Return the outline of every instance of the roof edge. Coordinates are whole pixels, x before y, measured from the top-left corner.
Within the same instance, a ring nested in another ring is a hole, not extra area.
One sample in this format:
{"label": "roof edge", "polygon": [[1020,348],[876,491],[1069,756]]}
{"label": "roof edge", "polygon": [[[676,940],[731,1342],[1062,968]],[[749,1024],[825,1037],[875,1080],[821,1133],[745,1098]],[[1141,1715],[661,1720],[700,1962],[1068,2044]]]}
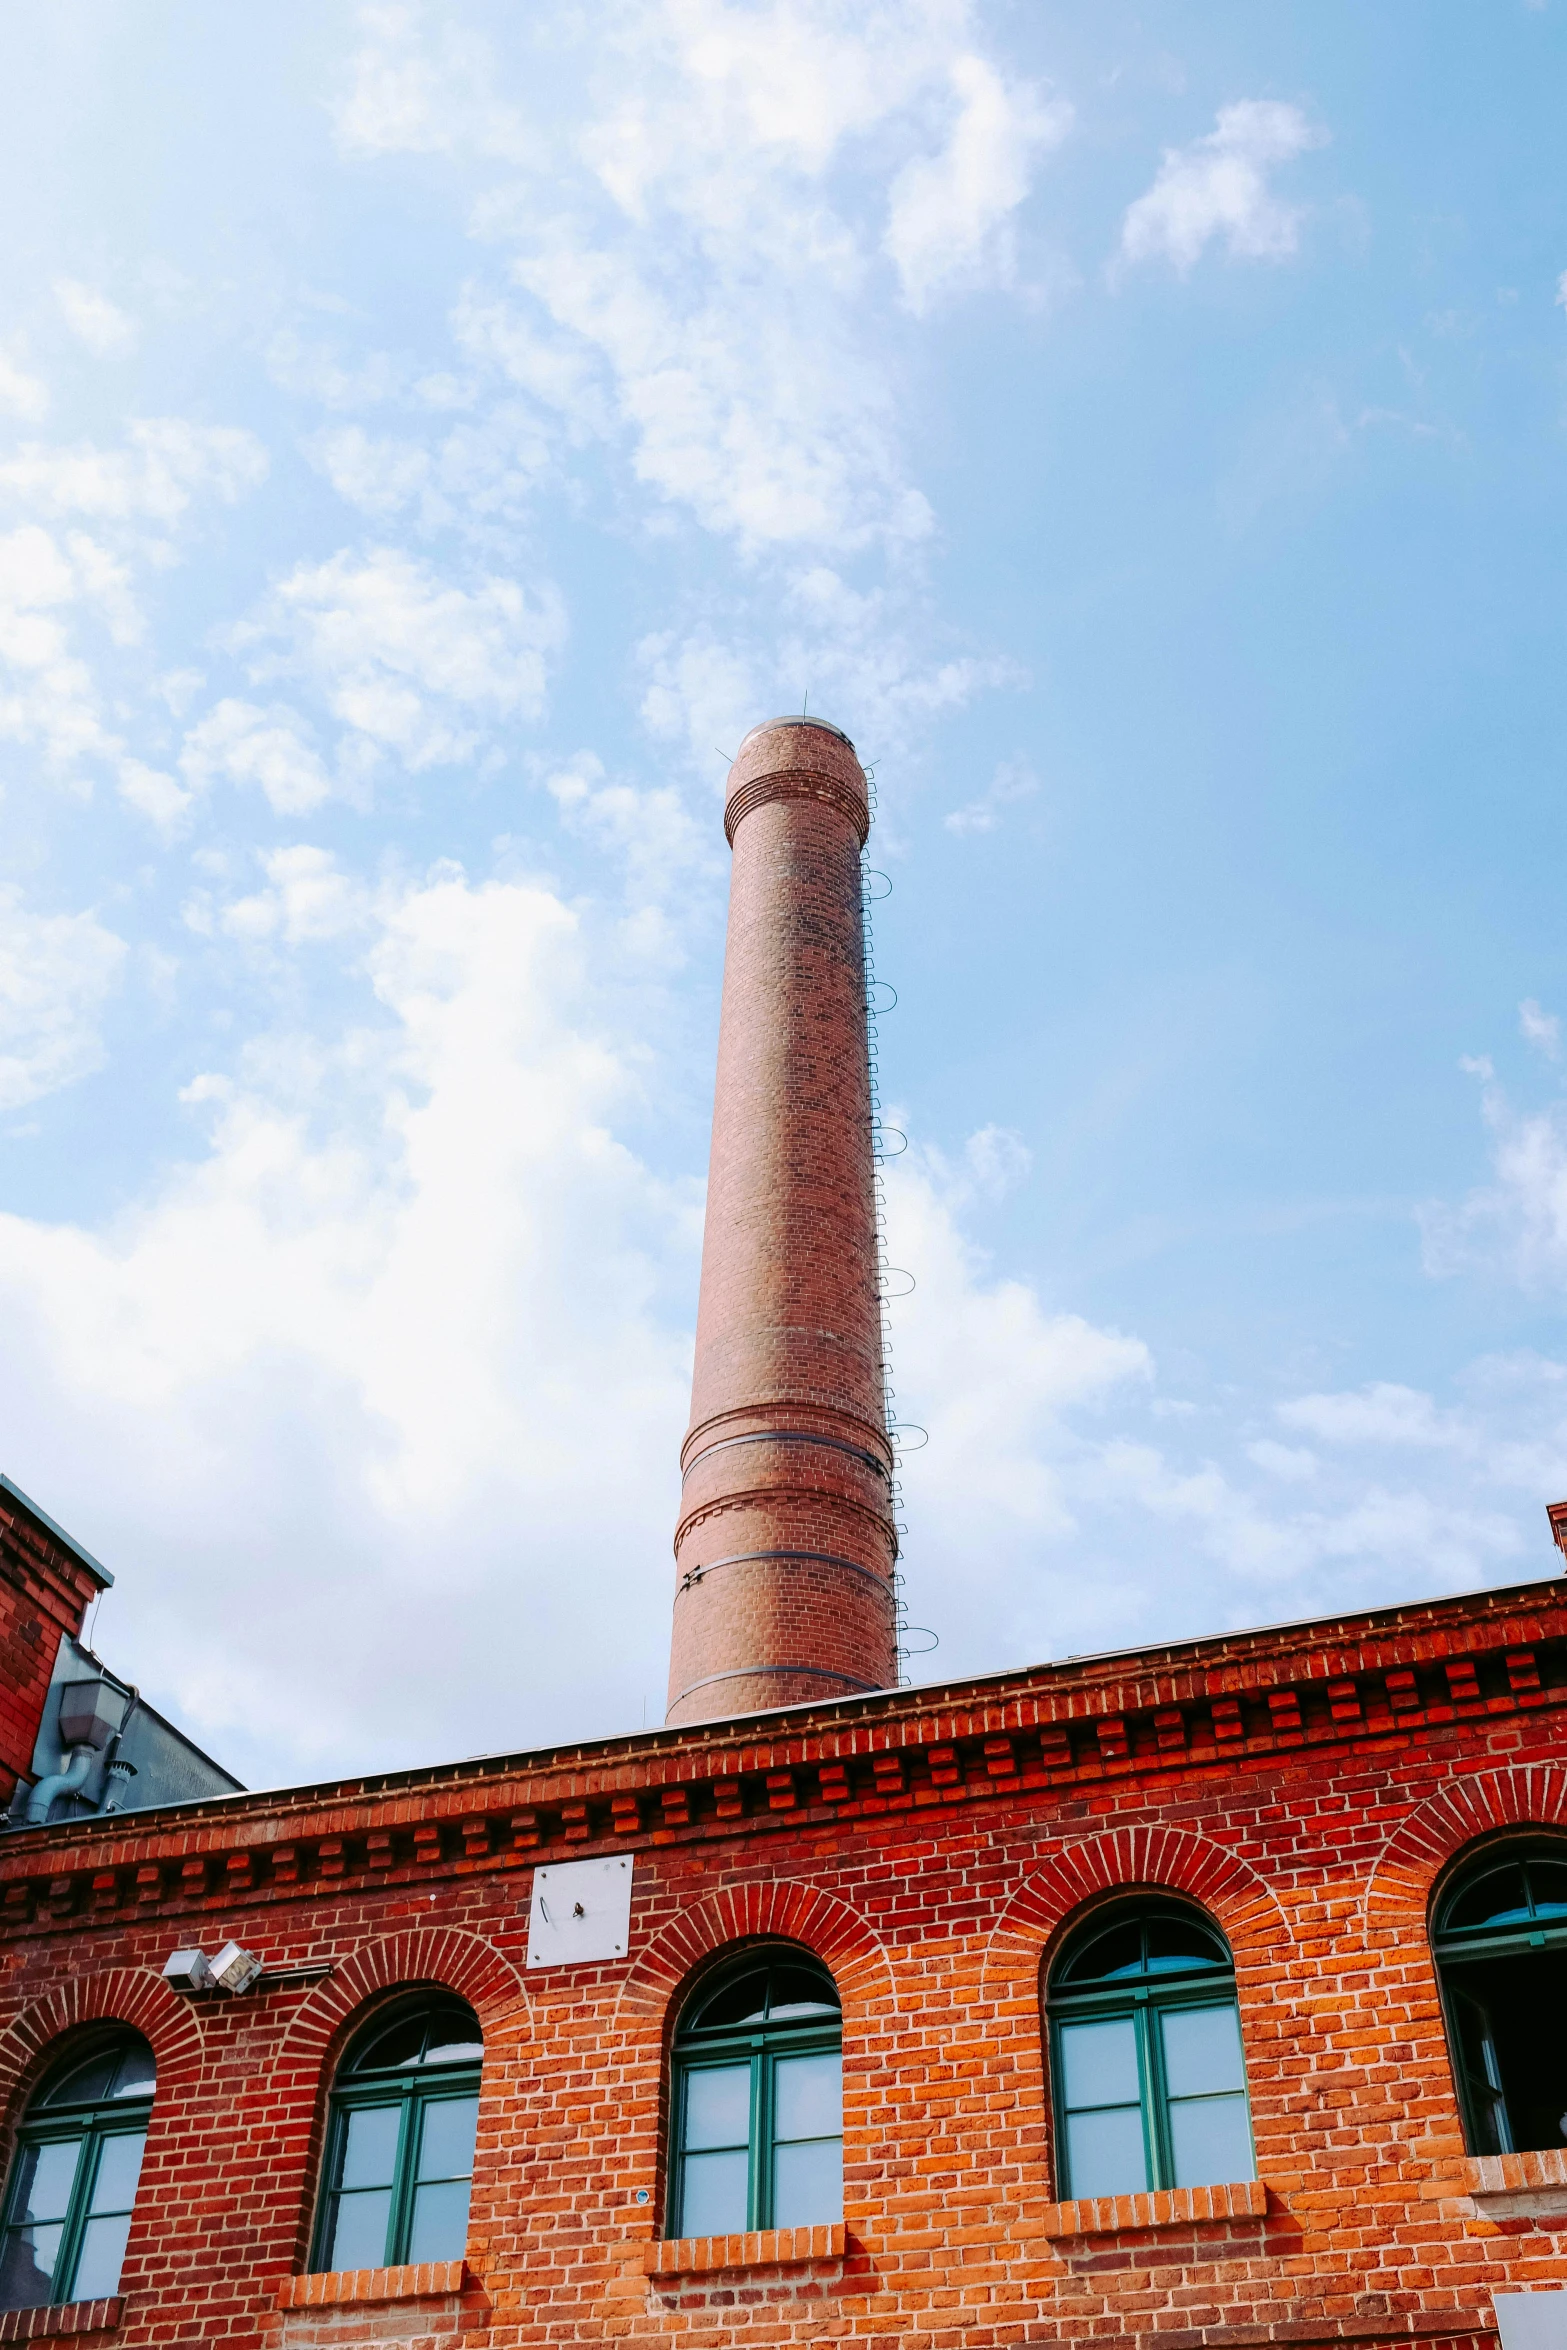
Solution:
{"label": "roof edge", "polygon": [[89,1570],[103,1588],[112,1587],[114,1575],[5,1474],[0,1473],[0,1488],[27,1511],[38,1524],[63,1545]]}

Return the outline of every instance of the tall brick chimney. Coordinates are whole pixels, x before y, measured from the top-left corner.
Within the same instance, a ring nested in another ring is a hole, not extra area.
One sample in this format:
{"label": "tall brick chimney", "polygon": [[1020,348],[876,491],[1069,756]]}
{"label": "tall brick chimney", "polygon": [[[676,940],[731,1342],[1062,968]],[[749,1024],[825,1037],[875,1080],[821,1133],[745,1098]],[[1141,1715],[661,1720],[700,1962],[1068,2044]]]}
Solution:
{"label": "tall brick chimney", "polygon": [[820,720],[773,719],[747,734],[729,776],[725,821],[733,862],[690,1429],[685,1441],[668,1720],[679,1724],[892,1685],[896,1675],[892,1573],[897,1550],[883,1387],[859,852],[870,827],[865,778],[848,737]]}

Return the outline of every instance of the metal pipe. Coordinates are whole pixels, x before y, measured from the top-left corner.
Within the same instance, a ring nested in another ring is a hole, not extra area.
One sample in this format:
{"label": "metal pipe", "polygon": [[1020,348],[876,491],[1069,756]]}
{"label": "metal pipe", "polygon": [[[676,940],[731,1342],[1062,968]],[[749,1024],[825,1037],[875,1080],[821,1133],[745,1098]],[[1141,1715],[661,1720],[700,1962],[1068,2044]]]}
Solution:
{"label": "metal pipe", "polygon": [[73,1793],[84,1785],[96,1756],[96,1749],[84,1743],[72,1749],[67,1767],[61,1772],[44,1778],[35,1783],[28,1798],[26,1821],[29,1826],[46,1823],[54,1800],[62,1794]]}

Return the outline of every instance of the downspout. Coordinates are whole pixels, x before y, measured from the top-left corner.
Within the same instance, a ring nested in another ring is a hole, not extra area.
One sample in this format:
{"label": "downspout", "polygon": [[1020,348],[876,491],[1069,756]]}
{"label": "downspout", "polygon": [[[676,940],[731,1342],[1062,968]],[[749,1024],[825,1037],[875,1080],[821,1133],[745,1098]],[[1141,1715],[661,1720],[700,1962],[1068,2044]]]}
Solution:
{"label": "downspout", "polygon": [[62,1794],[74,1793],[85,1784],[98,1751],[88,1743],[73,1748],[65,1771],[41,1779],[35,1783],[29,1795],[26,1814],[26,1825],[46,1824],[53,1801]]}

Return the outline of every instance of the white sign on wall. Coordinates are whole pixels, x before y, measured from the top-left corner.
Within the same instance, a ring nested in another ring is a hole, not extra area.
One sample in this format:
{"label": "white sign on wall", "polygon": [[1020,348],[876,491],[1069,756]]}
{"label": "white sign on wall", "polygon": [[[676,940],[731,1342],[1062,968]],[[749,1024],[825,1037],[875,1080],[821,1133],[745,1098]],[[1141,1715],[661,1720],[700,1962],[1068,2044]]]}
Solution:
{"label": "white sign on wall", "polygon": [[529,1966],[560,1966],[623,1959],[628,1951],[633,1864],[629,1857],[611,1857],[537,1866],[534,1871],[527,1960]]}
{"label": "white sign on wall", "polygon": [[1497,2292],[1492,2296],[1503,2350],[1567,2350],[1567,2290]]}

